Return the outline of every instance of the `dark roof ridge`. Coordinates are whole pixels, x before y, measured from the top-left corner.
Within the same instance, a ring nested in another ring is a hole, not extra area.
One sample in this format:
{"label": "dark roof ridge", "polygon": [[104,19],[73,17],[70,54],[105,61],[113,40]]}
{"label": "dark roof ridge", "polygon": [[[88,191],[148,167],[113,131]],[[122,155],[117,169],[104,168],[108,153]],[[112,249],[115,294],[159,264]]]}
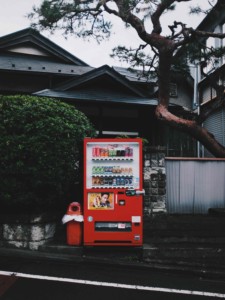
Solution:
{"label": "dark roof ridge", "polygon": [[78,86],[83,83],[93,79],[99,77],[100,75],[107,74],[113,78],[115,80],[119,82],[136,94],[142,97],[143,97],[147,96],[141,91],[137,88],[132,85],[131,84],[129,80],[123,75],[122,75],[114,69],[114,68],[107,65],[104,65],[100,67],[92,70],[82,75],[78,78],[69,79],[69,80],[62,84],[60,84],[54,89],[60,90],[64,90],[64,91],[72,87]]}
{"label": "dark roof ridge", "polygon": [[24,42],[28,42],[28,41],[35,44],[40,48],[41,48],[62,60],[82,66],[90,66],[78,58],[48,39],[41,34],[35,29],[30,27],[18,31],[1,37],[0,38],[0,49],[3,49],[10,46],[13,46],[19,43]]}

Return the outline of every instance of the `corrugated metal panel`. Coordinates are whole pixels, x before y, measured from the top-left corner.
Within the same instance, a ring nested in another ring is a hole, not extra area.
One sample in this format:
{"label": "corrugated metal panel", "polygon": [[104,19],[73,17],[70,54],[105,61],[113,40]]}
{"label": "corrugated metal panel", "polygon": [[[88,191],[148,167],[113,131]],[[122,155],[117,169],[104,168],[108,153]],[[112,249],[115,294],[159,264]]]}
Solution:
{"label": "corrugated metal panel", "polygon": [[[216,140],[222,144],[223,145],[225,145],[225,134],[224,130],[225,126],[225,110],[223,109],[214,113],[210,116],[207,119],[204,123],[204,127],[215,136]],[[212,157],[212,154],[207,151],[207,149],[204,149],[204,157]]]}
{"label": "corrugated metal panel", "polygon": [[190,214],[206,214],[209,208],[225,208],[225,159],[219,160],[213,159],[209,160],[203,159],[180,159],[166,158],[166,175],[167,179],[166,184],[167,193],[166,202],[168,213]]}

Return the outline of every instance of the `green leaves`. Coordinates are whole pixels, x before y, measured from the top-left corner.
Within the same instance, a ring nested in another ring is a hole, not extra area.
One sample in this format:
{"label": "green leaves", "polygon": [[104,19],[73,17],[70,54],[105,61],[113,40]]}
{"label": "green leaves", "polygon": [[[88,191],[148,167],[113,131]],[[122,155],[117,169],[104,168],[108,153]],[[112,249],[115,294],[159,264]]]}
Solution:
{"label": "green leaves", "polygon": [[41,98],[29,96],[0,96],[0,174],[1,178],[0,185],[0,208],[5,208],[13,206],[15,209],[38,210],[45,210],[50,208],[54,203],[54,208],[59,207],[64,204],[79,175],[78,161],[80,160],[82,140],[86,136],[94,136],[94,129],[85,115],[77,110],[72,106],[59,101],[47,98]]}

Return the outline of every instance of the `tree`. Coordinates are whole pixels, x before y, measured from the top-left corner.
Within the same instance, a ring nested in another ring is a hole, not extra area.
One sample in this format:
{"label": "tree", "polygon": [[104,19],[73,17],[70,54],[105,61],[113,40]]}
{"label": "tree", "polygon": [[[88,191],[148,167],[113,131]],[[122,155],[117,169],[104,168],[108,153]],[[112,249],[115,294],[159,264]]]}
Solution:
{"label": "tree", "polygon": [[[213,57],[217,57],[225,52],[217,52],[212,49],[208,52],[204,40],[205,38],[212,37],[223,39],[225,34],[209,32],[194,29],[176,21],[170,26],[170,34],[162,35],[161,19],[162,15],[175,8],[175,4],[179,2],[191,2],[191,0],[116,0],[112,1],[106,0],[44,0],[39,7],[34,7],[32,13],[28,16],[34,20],[37,16],[37,22],[32,24],[40,30],[47,29],[53,32],[57,29],[62,29],[66,35],[70,33],[80,37],[88,37],[93,36],[99,41],[105,37],[109,37],[111,28],[111,23],[107,19],[107,14],[116,16],[122,20],[127,26],[133,27],[144,44],[134,51],[121,47],[114,49],[114,54],[122,57],[130,61],[133,66],[143,66],[155,71],[158,78],[158,104],[156,108],[156,115],[159,120],[171,126],[188,134],[200,142],[216,157],[225,157],[225,148],[215,138],[215,137],[202,126],[202,122],[217,108],[222,106],[224,101],[224,89],[212,78],[213,84],[216,89],[218,101],[206,111],[202,111],[198,116],[194,115],[193,119],[189,120],[180,117],[173,114],[169,111],[169,88],[172,71],[178,69],[178,60],[184,63],[184,59],[180,60],[177,54],[181,49],[185,49],[189,55],[190,59],[194,59],[191,54],[196,53],[200,54],[201,61],[207,62]],[[212,8],[216,13],[224,11],[225,7],[224,0],[211,0]],[[146,21],[149,16],[151,21],[152,27],[151,32],[148,27]],[[191,10],[197,12],[202,11],[199,7]],[[147,47],[152,55],[146,55]],[[197,49],[199,51],[191,51],[191,47]]]}
{"label": "tree", "polygon": [[78,111],[71,105],[49,98],[40,98],[32,96],[0,96],[0,175],[1,179],[0,184],[0,210],[11,212],[26,211],[35,212],[49,210],[55,210],[65,206],[71,201],[71,189],[80,176],[79,163],[81,153],[83,138],[86,136],[95,136],[94,129],[84,114]]}

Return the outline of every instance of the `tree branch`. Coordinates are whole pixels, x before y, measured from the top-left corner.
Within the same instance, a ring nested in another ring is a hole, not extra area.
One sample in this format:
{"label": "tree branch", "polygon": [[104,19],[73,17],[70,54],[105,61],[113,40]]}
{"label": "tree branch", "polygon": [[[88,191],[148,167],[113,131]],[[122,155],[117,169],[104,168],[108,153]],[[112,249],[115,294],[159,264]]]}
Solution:
{"label": "tree branch", "polygon": [[195,30],[192,28],[188,29],[190,30],[192,34],[198,36],[198,37],[202,37],[206,38],[211,37],[222,39],[225,38],[225,33],[218,33],[210,32]]}
{"label": "tree branch", "polygon": [[195,121],[185,120],[174,115],[169,112],[167,108],[163,105],[159,104],[156,109],[156,114],[159,119],[168,125],[187,133],[194,138],[199,141],[212,153],[217,157],[225,157],[225,148],[217,141],[216,141],[214,136],[203,127],[198,125],[199,124]]}

